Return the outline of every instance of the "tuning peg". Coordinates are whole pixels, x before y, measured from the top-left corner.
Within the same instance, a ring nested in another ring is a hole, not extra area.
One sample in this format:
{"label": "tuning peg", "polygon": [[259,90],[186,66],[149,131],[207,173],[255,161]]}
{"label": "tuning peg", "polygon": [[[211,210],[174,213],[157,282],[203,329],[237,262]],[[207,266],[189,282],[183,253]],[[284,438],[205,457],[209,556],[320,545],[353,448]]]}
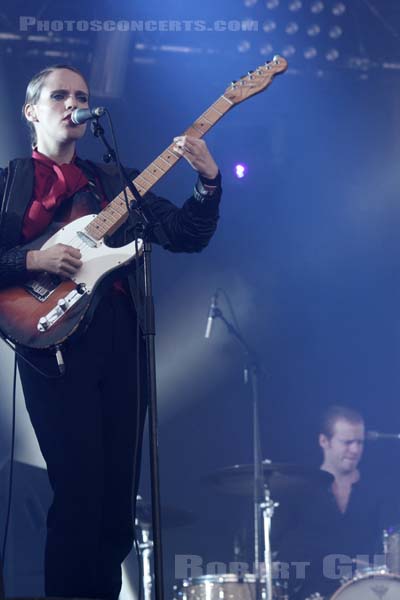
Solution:
{"label": "tuning peg", "polygon": [[232,80],[231,83],[231,87],[234,88],[236,87],[237,82],[236,80]]}

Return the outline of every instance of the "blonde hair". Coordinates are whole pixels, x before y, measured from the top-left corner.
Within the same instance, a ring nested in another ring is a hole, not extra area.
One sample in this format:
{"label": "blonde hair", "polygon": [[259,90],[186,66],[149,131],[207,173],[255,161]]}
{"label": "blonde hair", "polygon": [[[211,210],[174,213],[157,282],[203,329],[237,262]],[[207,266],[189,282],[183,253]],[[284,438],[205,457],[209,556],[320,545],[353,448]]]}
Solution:
{"label": "blonde hair", "polygon": [[35,128],[32,122],[27,119],[25,115],[25,107],[29,104],[33,104],[37,103],[40,97],[42,89],[48,76],[53,72],[57,70],[66,69],[71,71],[81,76],[89,90],[89,87],[85,77],[78,69],[70,65],[59,64],[47,67],[35,74],[29,82],[27,86],[24,104],[22,108],[22,115],[26,122],[29,129],[32,148],[36,147],[37,143],[37,138]]}

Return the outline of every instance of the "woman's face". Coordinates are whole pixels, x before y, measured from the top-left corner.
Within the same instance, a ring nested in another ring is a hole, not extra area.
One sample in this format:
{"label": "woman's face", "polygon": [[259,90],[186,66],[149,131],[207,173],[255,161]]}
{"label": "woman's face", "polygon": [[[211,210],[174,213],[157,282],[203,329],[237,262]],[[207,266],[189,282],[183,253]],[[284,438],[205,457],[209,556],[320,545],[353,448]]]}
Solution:
{"label": "woman's face", "polygon": [[28,104],[25,109],[25,115],[34,125],[36,132],[38,144],[38,148],[56,143],[61,144],[79,139],[85,134],[86,124],[74,125],[71,120],[71,113],[75,108],[88,108],[89,91],[83,78],[78,74],[68,69],[56,69],[47,76],[41,90],[40,97],[36,104]]}

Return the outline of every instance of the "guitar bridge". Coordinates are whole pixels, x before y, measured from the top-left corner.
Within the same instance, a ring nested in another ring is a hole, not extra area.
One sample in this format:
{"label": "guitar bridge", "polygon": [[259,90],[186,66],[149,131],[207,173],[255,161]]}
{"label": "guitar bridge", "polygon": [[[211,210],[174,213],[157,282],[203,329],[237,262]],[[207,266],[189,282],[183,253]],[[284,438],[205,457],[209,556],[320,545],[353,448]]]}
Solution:
{"label": "guitar bridge", "polygon": [[60,299],[55,307],[48,313],[39,319],[37,326],[37,329],[42,333],[47,331],[70,309],[78,302],[87,291],[85,284],[79,284],[77,288],[68,293],[65,297]]}
{"label": "guitar bridge", "polygon": [[57,276],[46,272],[42,272],[34,279],[30,280],[23,285],[24,289],[41,302],[45,302],[61,282],[61,279]]}

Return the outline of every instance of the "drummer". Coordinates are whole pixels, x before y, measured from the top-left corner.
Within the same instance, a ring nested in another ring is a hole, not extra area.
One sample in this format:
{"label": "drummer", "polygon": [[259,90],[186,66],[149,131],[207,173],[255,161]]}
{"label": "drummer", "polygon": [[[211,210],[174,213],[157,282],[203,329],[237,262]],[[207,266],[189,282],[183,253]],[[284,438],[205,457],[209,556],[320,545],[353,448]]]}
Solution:
{"label": "drummer", "polygon": [[[382,529],[385,524],[383,499],[380,486],[374,485],[361,475],[359,465],[363,452],[365,433],[364,419],[360,413],[348,407],[335,405],[328,408],[321,421],[318,440],[323,454],[321,469],[333,477],[323,485],[303,483],[280,499],[280,505],[273,518],[272,543],[278,559],[288,564],[293,600],[302,600],[317,592],[324,596],[331,594],[341,585],[340,580],[343,575],[351,576],[353,559],[375,565],[382,552]],[[304,562],[304,568],[294,570],[290,567],[299,562]],[[304,574],[299,579],[298,572]]]}

